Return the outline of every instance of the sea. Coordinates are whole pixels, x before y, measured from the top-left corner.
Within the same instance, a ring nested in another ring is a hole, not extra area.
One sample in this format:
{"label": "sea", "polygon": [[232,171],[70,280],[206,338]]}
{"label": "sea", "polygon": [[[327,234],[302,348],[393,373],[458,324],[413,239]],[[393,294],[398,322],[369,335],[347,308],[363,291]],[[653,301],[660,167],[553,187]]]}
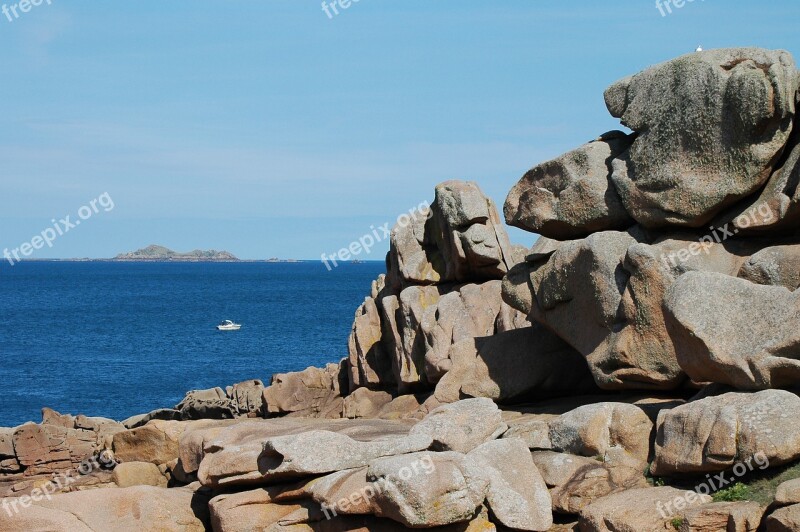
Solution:
{"label": "sea", "polygon": [[[275,263],[148,263],[39,261],[0,265],[0,427],[13,427],[29,421],[40,422],[42,407],[76,415],[100,416],[119,420],[158,408],[175,406],[189,390],[228,386],[245,380],[260,379],[267,385],[272,375],[337,362],[347,356],[347,342],[356,309],[370,293],[371,281],[386,270],[383,262],[345,263],[329,271],[321,262]],[[238,332],[217,332],[216,325],[227,318],[243,325]]]}

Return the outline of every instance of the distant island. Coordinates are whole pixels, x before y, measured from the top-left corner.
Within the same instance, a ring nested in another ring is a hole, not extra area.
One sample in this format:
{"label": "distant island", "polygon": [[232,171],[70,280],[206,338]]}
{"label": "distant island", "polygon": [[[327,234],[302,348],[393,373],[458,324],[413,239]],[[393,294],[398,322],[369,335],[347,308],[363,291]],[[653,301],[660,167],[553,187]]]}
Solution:
{"label": "distant island", "polygon": [[207,262],[211,261],[228,262],[237,262],[240,260],[234,255],[227,251],[205,250],[196,250],[186,253],[179,253],[162,246],[155,245],[151,245],[145,248],[132,252],[120,254],[113,258],[114,261],[163,261],[186,262]]}

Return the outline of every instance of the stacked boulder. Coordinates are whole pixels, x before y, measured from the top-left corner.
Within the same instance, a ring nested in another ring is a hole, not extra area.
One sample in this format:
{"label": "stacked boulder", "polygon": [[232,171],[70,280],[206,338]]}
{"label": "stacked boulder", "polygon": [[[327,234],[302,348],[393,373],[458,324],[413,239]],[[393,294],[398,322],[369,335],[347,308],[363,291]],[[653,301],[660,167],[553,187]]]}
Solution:
{"label": "stacked boulder", "polygon": [[792,335],[784,329],[796,311],[790,292],[797,287],[793,268],[800,249],[792,220],[800,144],[794,124],[799,75],[788,52],[744,48],[699,52],[657,66],[612,85],[604,94],[609,111],[634,131],[629,135],[614,131],[566,155],[530,170],[512,190],[504,207],[507,222],[548,237],[548,253],[533,254],[504,278],[504,301],[549,328],[585,357],[599,387],[610,390],[631,389],[675,390],[687,381],[724,383],[744,389],[760,389],[791,384],[797,375],[791,355]]}
{"label": "stacked boulder", "polygon": [[[435,199],[428,214],[393,230],[387,262],[388,273],[373,283],[372,293],[357,311],[349,343],[350,391],[364,388],[389,391],[394,395],[436,391],[435,404],[454,401],[463,395],[491,398],[499,402],[511,402],[545,393],[561,393],[594,388],[585,365],[576,351],[549,331],[531,324],[525,316],[502,300],[502,280],[525,255],[525,251],[511,246],[493,203],[472,183],[449,181],[436,187]],[[515,362],[531,349],[536,350],[543,364],[522,369]],[[571,360],[576,365],[567,368],[560,363]]]}

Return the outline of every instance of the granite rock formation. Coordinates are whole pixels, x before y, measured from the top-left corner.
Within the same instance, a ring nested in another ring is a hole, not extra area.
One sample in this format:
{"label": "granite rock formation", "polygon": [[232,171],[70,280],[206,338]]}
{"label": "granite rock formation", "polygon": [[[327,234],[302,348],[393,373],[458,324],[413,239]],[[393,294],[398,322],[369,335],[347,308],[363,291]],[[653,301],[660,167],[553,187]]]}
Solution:
{"label": "granite rock formation", "polygon": [[[158,410],[120,422],[44,411],[42,423],[0,430],[0,530],[107,530],[316,531],[428,529],[445,532],[495,530],[545,531],[800,530],[800,432],[795,421],[800,409],[800,345],[796,331],[800,277],[800,132],[795,115],[800,77],[788,52],[738,48],[691,53],[616,82],[605,92],[606,106],[632,133],[613,132],[528,171],[510,192],[503,208],[507,223],[542,235],[530,251],[511,246],[494,205],[474,183],[450,181],[437,186],[430,210],[411,217],[393,229],[385,274],[376,279],[355,316],[345,358],[329,366],[273,376],[269,387],[254,379],[231,387],[190,392],[177,407]],[[765,478],[782,482],[766,502],[748,491],[749,481]],[[52,483],[55,476],[105,458],[72,482]]]}

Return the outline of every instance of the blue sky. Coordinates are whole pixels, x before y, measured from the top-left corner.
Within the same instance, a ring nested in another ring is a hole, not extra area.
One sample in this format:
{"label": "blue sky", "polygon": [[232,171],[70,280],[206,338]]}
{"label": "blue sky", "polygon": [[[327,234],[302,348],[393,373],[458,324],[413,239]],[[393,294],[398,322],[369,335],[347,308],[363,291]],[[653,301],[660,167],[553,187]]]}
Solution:
{"label": "blue sky", "polygon": [[[317,0],[174,0],[100,1],[51,0],[10,21],[0,14],[0,45],[4,78],[0,90],[0,249],[17,247],[51,225],[107,191],[116,208],[99,213],[33,256],[38,257],[107,257],[156,242],[181,251],[197,248],[228,249],[243,258],[315,258],[335,251],[431,197],[435,184],[448,179],[475,180],[501,207],[507,192],[527,169],[620,125],[605,110],[602,91],[616,79],[702,46],[709,48],[750,45],[787,49],[800,58],[800,4],[794,1],[695,0],[663,17],[652,0],[582,1],[361,0],[330,20]],[[512,240],[531,245],[536,236],[513,230]],[[363,259],[381,259],[388,246],[384,244]]]}

